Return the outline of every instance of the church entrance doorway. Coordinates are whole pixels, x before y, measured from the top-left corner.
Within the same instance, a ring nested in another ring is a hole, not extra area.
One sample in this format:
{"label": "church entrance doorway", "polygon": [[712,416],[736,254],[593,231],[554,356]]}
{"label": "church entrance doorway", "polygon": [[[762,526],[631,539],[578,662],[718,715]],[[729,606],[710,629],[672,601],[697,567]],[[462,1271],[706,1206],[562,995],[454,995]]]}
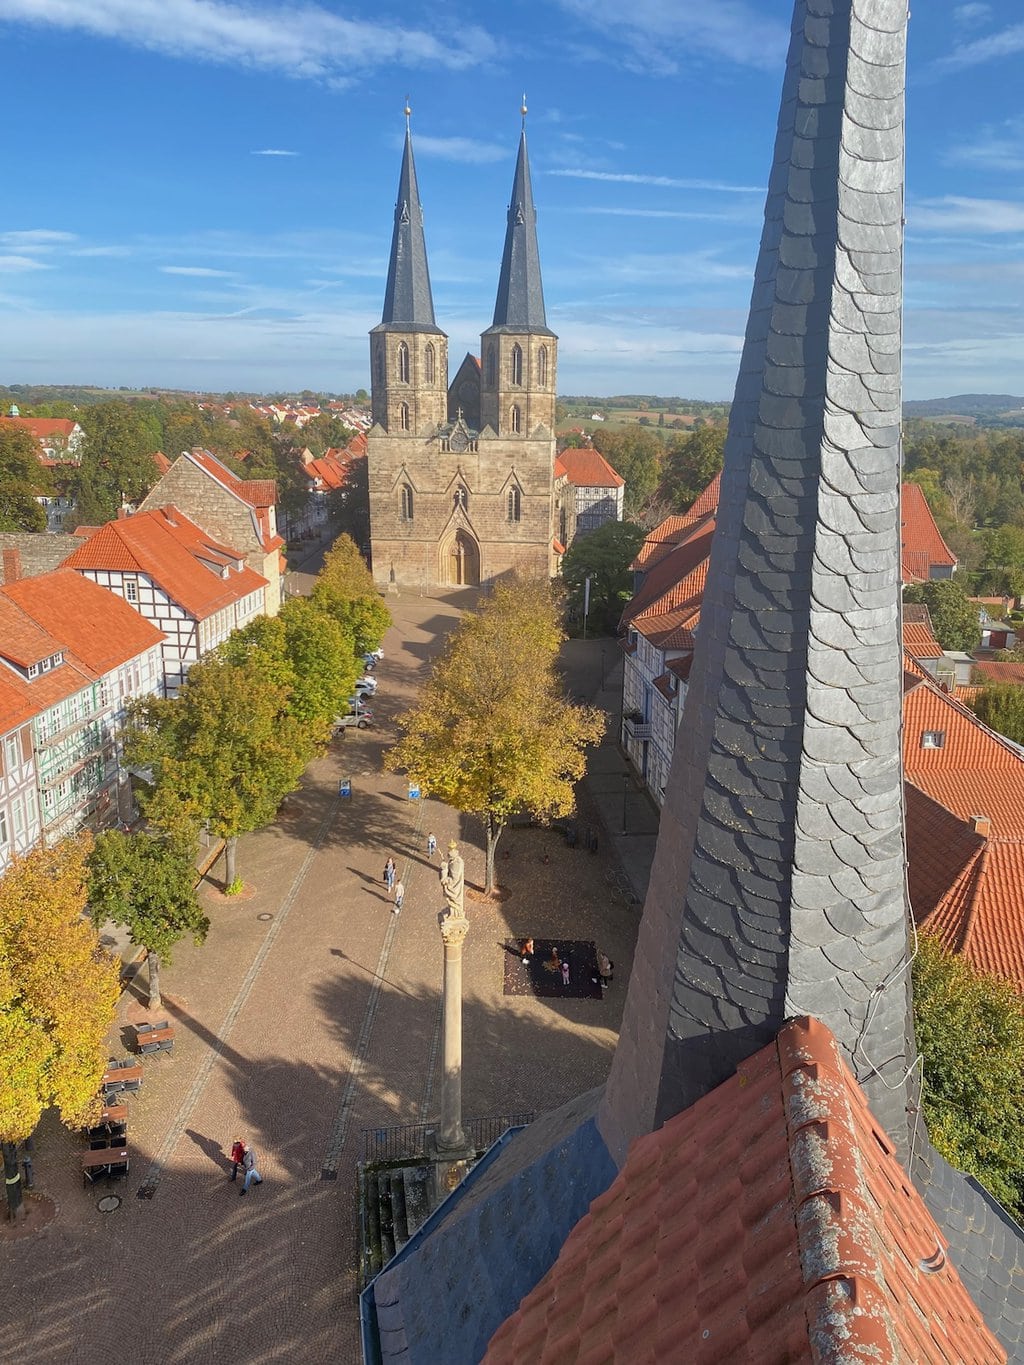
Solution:
{"label": "church entrance doorway", "polygon": [[471,535],[460,529],[455,534],[443,555],[442,568],[446,585],[459,587],[480,586],[480,560],[479,547]]}

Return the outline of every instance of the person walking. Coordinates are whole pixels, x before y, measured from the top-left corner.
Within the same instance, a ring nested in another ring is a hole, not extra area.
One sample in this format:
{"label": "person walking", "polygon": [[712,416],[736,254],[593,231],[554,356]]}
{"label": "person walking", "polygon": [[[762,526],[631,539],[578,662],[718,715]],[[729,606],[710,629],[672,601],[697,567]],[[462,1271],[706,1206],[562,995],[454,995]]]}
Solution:
{"label": "person walking", "polygon": [[437,840],[434,832],[429,832],[427,838],[427,848],[428,858],[432,860],[437,848]]}
{"label": "person walking", "polygon": [[563,959],[561,963],[561,973],[563,986],[568,987],[570,983],[570,964],[568,959]]}
{"label": "person walking", "polygon": [[230,1179],[235,1182],[237,1175],[237,1171],[243,1160],[244,1154],[244,1142],[240,1137],[236,1137],[233,1142],[230,1153],[231,1166]]}
{"label": "person walking", "polygon": [[251,1183],[262,1184],[262,1177],[259,1173],[254,1152],[248,1144],[243,1143],[243,1156],[241,1164],[245,1174],[242,1187],[239,1193],[241,1197],[247,1193]]}
{"label": "person walking", "polygon": [[523,942],[521,948],[521,958],[523,965],[529,965],[534,953],[534,938],[528,937]]}
{"label": "person walking", "polygon": [[399,879],[394,888],[394,902],[393,913],[397,915],[401,911],[404,899],[405,890],[403,881]]}
{"label": "person walking", "polygon": [[613,978],[614,964],[604,951],[598,951],[597,958],[597,975],[593,976],[592,980],[595,984],[600,983],[603,990]]}
{"label": "person walking", "polygon": [[390,892],[394,887],[396,875],[396,866],[392,857],[389,856],[384,866],[383,877],[387,890]]}

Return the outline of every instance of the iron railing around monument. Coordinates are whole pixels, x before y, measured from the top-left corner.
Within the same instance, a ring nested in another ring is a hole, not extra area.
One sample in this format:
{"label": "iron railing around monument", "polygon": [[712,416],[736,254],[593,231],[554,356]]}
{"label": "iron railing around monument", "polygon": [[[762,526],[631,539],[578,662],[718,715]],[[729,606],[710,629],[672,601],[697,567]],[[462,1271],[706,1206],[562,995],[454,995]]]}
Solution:
{"label": "iron railing around monument", "polygon": [[[362,1163],[369,1164],[416,1159],[426,1154],[428,1136],[438,1128],[436,1122],[362,1129]],[[478,1152],[484,1151],[500,1138],[508,1129],[527,1125],[536,1117],[535,1110],[519,1113],[464,1120],[462,1125],[467,1137]]]}

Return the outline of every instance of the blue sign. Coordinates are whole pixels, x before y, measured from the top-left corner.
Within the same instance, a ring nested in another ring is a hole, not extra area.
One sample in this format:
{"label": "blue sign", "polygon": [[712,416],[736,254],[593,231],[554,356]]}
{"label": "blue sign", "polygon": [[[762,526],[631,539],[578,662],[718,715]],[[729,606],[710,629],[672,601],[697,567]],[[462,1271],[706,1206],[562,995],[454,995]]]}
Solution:
{"label": "blue sign", "polygon": [[351,779],[340,779],[338,787],[338,796],[341,798],[351,798]]}
{"label": "blue sign", "polygon": [[408,788],[408,799],[413,800],[420,800],[421,792],[419,784],[409,783]]}

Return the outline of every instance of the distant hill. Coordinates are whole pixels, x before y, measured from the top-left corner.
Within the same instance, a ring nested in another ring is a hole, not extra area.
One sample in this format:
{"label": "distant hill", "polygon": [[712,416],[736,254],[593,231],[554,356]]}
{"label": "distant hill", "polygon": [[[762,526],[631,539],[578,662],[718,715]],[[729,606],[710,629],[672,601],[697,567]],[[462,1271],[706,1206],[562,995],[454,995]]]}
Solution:
{"label": "distant hill", "polygon": [[966,418],[982,425],[1021,424],[1024,420],[1024,397],[1002,394],[961,394],[945,398],[905,401],[903,407],[905,417],[913,417],[935,420],[951,420],[957,417]]}

